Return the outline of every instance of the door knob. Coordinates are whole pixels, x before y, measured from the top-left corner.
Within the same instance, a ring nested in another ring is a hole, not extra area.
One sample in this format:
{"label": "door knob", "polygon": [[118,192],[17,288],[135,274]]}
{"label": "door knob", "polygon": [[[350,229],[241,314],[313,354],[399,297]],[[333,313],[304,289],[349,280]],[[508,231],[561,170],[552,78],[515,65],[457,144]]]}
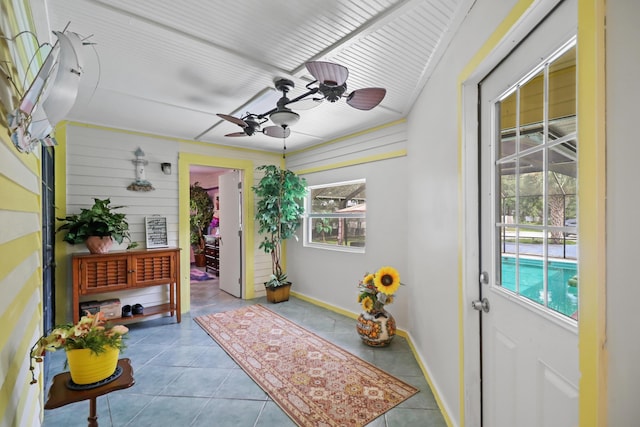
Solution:
{"label": "door knob", "polygon": [[476,300],[472,301],[472,307],[474,310],[481,311],[488,313],[490,309],[490,307],[489,302],[487,298],[483,298],[482,300]]}

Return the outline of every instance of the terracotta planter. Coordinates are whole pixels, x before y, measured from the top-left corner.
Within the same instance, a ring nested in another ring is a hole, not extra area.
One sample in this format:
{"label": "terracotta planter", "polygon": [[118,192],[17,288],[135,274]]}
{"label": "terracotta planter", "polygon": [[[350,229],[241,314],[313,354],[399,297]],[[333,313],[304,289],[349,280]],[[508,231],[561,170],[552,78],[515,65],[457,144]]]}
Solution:
{"label": "terracotta planter", "polygon": [[67,350],[66,352],[71,378],[74,383],[80,385],[92,384],[103,380],[114,374],[116,369],[119,355],[119,349],[110,347],[106,351],[98,355],[92,353],[90,349],[79,349]]}
{"label": "terracotta planter", "polygon": [[266,293],[267,301],[273,303],[277,303],[287,301],[289,300],[290,293],[290,289],[291,285],[290,284],[277,287],[266,287]]}
{"label": "terracotta planter", "polygon": [[200,267],[205,267],[206,265],[206,257],[204,253],[197,253],[199,254],[194,254],[195,266]]}
{"label": "terracotta planter", "polygon": [[383,347],[389,345],[396,333],[396,327],[395,320],[392,315],[384,310],[371,312],[362,312],[357,320],[357,331],[364,343],[373,347]]}
{"label": "terracotta planter", "polygon": [[113,244],[113,239],[109,236],[91,236],[86,239],[85,244],[91,253],[96,254],[103,254],[108,253],[111,248]]}

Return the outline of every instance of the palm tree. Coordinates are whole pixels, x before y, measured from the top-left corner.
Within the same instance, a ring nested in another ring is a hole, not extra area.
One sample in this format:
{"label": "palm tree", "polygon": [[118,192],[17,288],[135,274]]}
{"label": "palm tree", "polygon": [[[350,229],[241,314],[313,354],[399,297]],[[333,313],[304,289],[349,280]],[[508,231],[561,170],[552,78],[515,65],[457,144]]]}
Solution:
{"label": "palm tree", "polygon": [[323,242],[326,242],[325,235],[325,233],[331,233],[333,229],[333,228],[330,223],[328,218],[320,218],[316,221],[315,228],[316,232],[321,233]]}

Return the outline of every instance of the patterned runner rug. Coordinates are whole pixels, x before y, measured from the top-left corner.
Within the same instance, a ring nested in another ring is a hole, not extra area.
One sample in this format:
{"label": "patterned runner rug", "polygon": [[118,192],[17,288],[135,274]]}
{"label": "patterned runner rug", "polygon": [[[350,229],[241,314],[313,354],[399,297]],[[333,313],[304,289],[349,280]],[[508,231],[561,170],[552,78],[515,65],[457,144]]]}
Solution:
{"label": "patterned runner rug", "polygon": [[[416,393],[418,389],[400,380],[260,305],[254,305],[231,311],[196,317],[196,321],[289,416],[297,425],[322,427],[337,426],[363,426]],[[354,331],[354,339],[359,339]]]}

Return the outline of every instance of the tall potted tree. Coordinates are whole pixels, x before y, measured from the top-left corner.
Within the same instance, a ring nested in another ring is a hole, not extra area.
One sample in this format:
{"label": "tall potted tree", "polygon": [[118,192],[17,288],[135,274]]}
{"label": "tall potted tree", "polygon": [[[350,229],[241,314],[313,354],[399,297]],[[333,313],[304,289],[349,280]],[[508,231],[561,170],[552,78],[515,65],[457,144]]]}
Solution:
{"label": "tall potted tree", "polygon": [[196,266],[205,266],[206,264],[204,252],[205,248],[205,237],[207,229],[212,219],[214,211],[213,201],[206,190],[200,186],[199,182],[195,182],[190,188],[190,242],[193,248]]}
{"label": "tall potted tree", "polygon": [[300,224],[304,209],[302,202],[307,193],[306,180],[296,175],[292,171],[280,168],[274,165],[262,165],[256,169],[265,173],[258,184],[252,187],[257,199],[255,219],[258,224],[258,231],[265,236],[259,247],[272,256],[272,274],[265,285],[269,302],[279,302],[288,300],[291,283],[287,280],[287,276],[282,267],[282,242],[294,236]]}

